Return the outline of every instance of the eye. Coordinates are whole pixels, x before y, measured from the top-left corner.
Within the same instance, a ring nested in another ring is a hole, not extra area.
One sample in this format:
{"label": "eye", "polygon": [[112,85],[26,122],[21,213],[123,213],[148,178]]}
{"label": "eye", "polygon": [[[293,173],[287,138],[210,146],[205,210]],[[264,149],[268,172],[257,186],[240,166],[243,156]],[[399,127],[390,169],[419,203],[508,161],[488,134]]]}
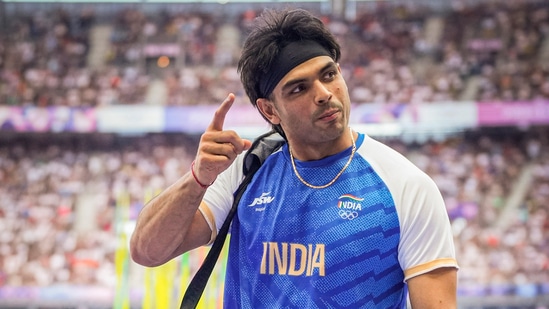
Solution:
{"label": "eye", "polygon": [[329,70],[331,71],[327,71],[324,75],[324,79],[328,81],[334,80],[337,75],[337,71],[335,70]]}
{"label": "eye", "polygon": [[290,92],[290,94],[294,94],[302,92],[304,89],[305,91],[305,86],[302,84],[298,84],[297,86],[293,88]]}

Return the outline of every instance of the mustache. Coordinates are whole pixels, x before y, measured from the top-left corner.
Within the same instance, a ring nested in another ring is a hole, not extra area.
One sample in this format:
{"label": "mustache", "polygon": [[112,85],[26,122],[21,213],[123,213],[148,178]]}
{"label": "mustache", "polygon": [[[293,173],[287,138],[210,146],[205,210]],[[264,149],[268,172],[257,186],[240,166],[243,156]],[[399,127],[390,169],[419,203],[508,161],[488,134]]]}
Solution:
{"label": "mustache", "polygon": [[330,101],[322,108],[317,110],[313,115],[314,118],[319,118],[321,117],[329,111],[337,111],[342,112],[343,110],[343,105],[337,102]]}

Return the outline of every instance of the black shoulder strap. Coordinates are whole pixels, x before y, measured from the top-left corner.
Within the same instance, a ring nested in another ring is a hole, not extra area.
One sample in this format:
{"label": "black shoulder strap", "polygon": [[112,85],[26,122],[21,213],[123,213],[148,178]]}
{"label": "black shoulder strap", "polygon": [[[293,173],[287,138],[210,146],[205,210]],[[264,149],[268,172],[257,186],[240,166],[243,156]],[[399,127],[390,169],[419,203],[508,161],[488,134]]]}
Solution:
{"label": "black shoulder strap", "polygon": [[180,309],[195,309],[216,263],[226,239],[232,219],[236,213],[237,207],[242,195],[253,176],[268,156],[282,146],[286,142],[277,132],[271,131],[260,136],[255,140],[250,148],[245,155],[243,169],[245,177],[234,194],[234,200],[232,206],[211,247],[203,263],[191,281],[186,291],[181,303]]}

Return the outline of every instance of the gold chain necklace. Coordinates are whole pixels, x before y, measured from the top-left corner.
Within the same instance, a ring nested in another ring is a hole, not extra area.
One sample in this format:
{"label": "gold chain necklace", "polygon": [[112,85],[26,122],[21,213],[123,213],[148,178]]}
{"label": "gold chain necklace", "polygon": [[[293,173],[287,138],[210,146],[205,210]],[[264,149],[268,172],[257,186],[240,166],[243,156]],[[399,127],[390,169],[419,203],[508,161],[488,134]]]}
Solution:
{"label": "gold chain necklace", "polygon": [[315,189],[322,189],[331,186],[342,174],[347,168],[350,164],[353,158],[356,151],[356,146],[351,127],[349,130],[351,135],[352,145],[352,150],[348,160],[341,170],[339,172],[331,181],[324,185],[320,185],[320,186],[313,185],[304,180],[297,170],[292,151],[291,147],[288,147],[291,161],[294,173],[301,182],[308,187]]}

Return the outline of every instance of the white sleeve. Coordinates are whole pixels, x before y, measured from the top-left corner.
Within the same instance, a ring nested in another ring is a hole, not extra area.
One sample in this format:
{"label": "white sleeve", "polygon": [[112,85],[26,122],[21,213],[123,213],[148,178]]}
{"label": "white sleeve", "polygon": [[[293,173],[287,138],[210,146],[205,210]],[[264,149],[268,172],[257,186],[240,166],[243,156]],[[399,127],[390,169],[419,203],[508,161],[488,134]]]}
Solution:
{"label": "white sleeve", "polygon": [[212,232],[211,242],[214,239],[222,225],[230,210],[234,199],[233,193],[235,192],[243,178],[243,165],[244,153],[237,157],[233,163],[226,170],[221,173],[210,187],[206,191],[199,209],[208,223]]}
{"label": "white sleeve", "polygon": [[395,194],[395,203],[398,210],[401,226],[401,238],[399,246],[399,259],[405,275],[405,281],[413,277],[441,267],[457,267],[451,226],[444,202],[440,192],[433,181],[426,174],[420,173],[408,179],[405,184],[406,190],[401,191],[401,194]]}
{"label": "white sleeve", "polygon": [[405,275],[405,280],[441,267],[458,267],[456,260],[451,226],[443,198],[437,186],[431,178],[398,152],[379,142],[365,136],[366,149],[369,149],[365,155],[374,169],[382,179],[389,189],[394,200],[400,224],[401,237],[398,250],[399,261]]}

